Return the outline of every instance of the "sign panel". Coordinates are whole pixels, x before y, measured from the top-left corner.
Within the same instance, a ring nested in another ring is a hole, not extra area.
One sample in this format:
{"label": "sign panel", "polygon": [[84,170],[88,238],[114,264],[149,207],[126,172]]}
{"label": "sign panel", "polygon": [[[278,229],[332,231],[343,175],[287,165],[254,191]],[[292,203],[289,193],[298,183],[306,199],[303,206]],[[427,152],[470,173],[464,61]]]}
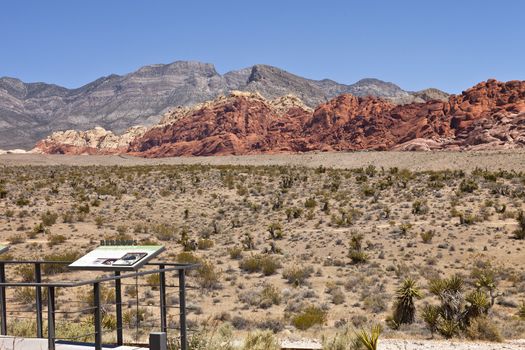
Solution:
{"label": "sign panel", "polygon": [[107,270],[111,271],[132,270],[137,270],[153,258],[166,249],[161,245],[155,246],[152,245],[144,246],[137,245],[121,246],[100,246],[69,265],[69,268],[84,270]]}
{"label": "sign panel", "polygon": [[9,248],[9,246],[3,245],[0,244],[0,254],[6,252]]}

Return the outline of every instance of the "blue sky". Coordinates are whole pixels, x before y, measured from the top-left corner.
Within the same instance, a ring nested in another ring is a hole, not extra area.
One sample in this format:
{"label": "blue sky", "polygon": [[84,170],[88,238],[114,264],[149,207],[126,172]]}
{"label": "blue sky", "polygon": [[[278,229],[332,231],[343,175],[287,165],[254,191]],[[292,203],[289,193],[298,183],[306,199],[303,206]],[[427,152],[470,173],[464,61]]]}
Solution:
{"label": "blue sky", "polygon": [[500,80],[525,79],[525,0],[433,0],[385,0],[263,1],[87,0],[82,1],[68,0],[3,0],[0,4],[0,76],[17,77],[27,82],[44,81],[70,87],[78,87],[103,75],[128,73],[143,65],[181,60],[195,60],[213,63],[220,73],[260,63],[274,65],[296,74],[315,79],[329,78],[344,83],[352,83],[362,78],[373,77],[394,82],[406,89],[413,90],[434,87],[457,93],[481,81],[492,77]]}

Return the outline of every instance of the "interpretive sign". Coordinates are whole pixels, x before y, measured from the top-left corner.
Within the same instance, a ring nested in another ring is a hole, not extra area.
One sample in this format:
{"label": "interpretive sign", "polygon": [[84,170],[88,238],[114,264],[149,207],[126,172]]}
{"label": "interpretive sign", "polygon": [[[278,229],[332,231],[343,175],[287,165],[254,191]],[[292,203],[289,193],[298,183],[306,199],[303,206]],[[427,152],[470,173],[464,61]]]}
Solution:
{"label": "interpretive sign", "polygon": [[100,246],[69,265],[69,268],[84,270],[107,270],[111,271],[132,270],[137,270],[153,258],[162,252],[165,248],[159,245],[127,245],[123,246],[113,245],[107,246]]}

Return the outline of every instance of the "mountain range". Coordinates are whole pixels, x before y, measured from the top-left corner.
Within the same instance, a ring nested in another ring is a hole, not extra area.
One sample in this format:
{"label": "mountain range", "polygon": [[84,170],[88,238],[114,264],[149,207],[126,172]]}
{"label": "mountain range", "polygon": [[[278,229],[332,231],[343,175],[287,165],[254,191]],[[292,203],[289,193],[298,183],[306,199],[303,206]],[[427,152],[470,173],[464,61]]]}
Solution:
{"label": "mountain range", "polygon": [[45,138],[53,132],[68,129],[84,130],[101,127],[119,134],[134,125],[152,126],[156,124],[166,112],[179,106],[190,106],[207,101],[234,91],[255,92],[267,99],[273,99],[290,94],[298,97],[308,107],[314,107],[342,94],[351,94],[359,97],[370,96],[383,98],[395,104],[404,104],[434,100],[447,100],[448,94],[436,89],[429,89],[417,92],[406,91],[394,84],[375,79],[364,79],[350,85],[341,84],[332,80],[317,80],[307,79],[268,65],[257,65],[220,75],[212,64],[196,62],[178,61],[173,63],[144,66],[136,71],[125,75],[111,75],[100,78],[79,88],[70,89],[52,84],[40,83],[25,83],[18,79],[6,77],[0,78],[0,148],[7,149],[20,148],[31,149],[37,141]]}
{"label": "mountain range", "polygon": [[360,97],[350,94],[341,94],[312,109],[296,96],[288,95],[268,100],[259,93],[241,92],[237,91],[191,107],[178,107],[166,113],[158,124],[151,127],[139,126],[128,129],[125,133],[118,135],[99,127],[88,131],[74,131],[56,132],[38,143],[33,151],[48,154],[127,154],[147,157],[237,155],[288,152],[384,150],[414,151],[419,150],[487,150],[521,148],[525,147],[525,81],[516,81],[501,82],[490,79],[445,100],[435,100],[398,105],[387,99],[369,96]]}

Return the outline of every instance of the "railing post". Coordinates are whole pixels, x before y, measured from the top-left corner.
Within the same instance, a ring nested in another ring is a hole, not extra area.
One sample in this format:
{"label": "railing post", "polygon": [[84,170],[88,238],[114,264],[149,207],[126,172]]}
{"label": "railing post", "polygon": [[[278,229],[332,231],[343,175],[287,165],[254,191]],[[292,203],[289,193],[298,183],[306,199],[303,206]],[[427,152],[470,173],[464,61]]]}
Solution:
{"label": "railing post", "polygon": [[[122,347],[123,343],[123,330],[122,307],[122,298],[121,283],[121,279],[115,279],[115,292],[116,312],[117,334],[117,345]],[[120,276],[120,272],[115,270],[115,276]]]}
{"label": "railing post", "polygon": [[187,350],[187,340],[186,317],[186,311],[185,288],[185,271],[182,267],[179,271],[179,298],[180,332],[180,340],[181,350]]}
{"label": "railing post", "polygon": [[[160,314],[161,332],[167,333],[167,317],[166,294],[166,285],[165,272],[163,271],[159,273],[159,281],[160,303]],[[159,269],[164,270],[165,266],[166,265],[159,265]]]}
{"label": "railing post", "polygon": [[[6,293],[6,287],[1,285],[0,290],[0,296],[1,318],[1,329],[0,331],[1,335],[7,335],[7,326]],[[5,273],[5,265],[4,263],[0,263],[0,283],[4,283],[6,282]]]}
{"label": "railing post", "polygon": [[[43,329],[42,306],[42,291],[40,286],[36,286],[36,313],[37,333],[37,337],[42,339],[43,335]],[[37,262],[34,267],[35,279],[35,283],[42,283],[41,272],[41,264]]]}
{"label": "railing post", "polygon": [[101,320],[101,316],[100,293],[100,284],[97,282],[93,284],[94,307],[94,312],[95,344],[95,350],[102,350],[102,341]]}
{"label": "railing post", "polygon": [[54,300],[55,296],[55,288],[49,285],[48,290],[48,350],[55,350],[55,319],[54,315],[55,311],[55,304]]}

